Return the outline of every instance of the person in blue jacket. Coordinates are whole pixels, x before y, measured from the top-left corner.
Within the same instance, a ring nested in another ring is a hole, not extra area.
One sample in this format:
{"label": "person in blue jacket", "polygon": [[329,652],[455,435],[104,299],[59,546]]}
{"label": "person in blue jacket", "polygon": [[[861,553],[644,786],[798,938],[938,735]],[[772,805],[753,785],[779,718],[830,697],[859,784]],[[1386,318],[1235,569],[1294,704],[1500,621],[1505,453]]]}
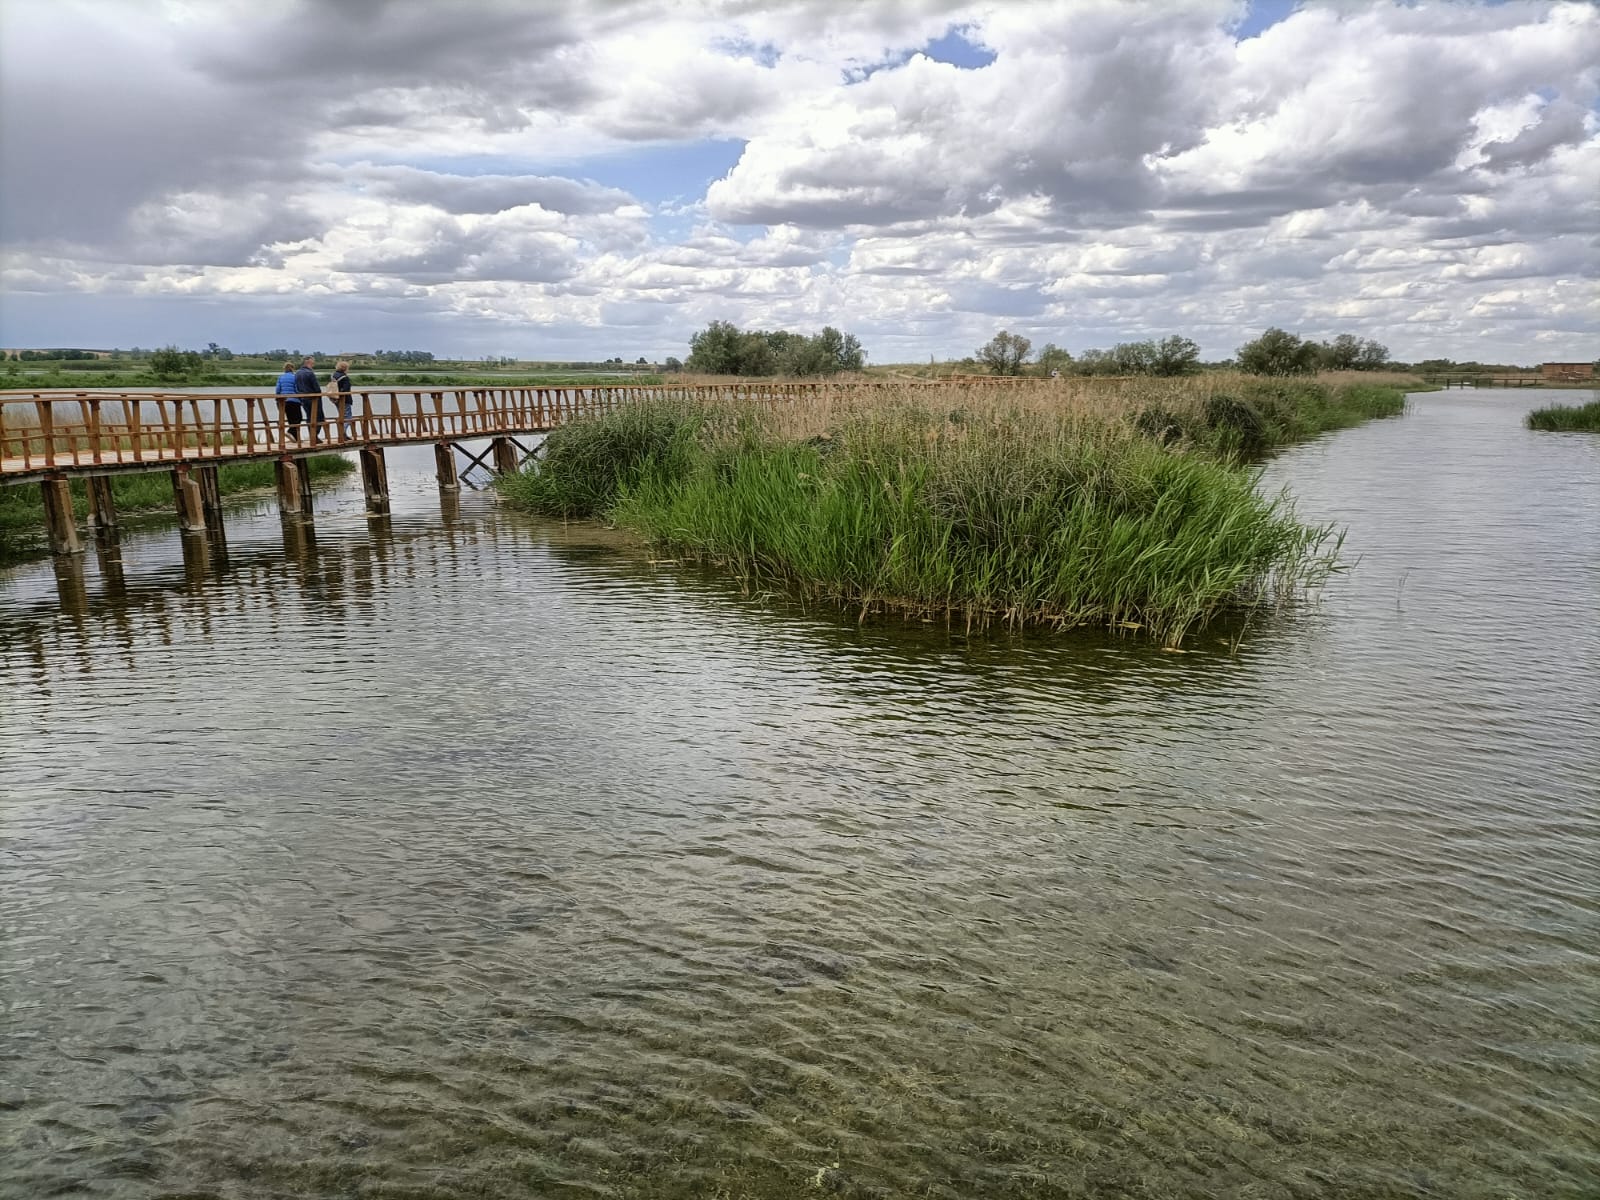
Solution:
{"label": "person in blue jacket", "polygon": [[303,407],[310,429],[311,441],[314,445],[318,441],[323,419],[321,400],[322,386],[314,370],[314,357],[307,355],[302,365],[294,374],[295,390]]}
{"label": "person in blue jacket", "polygon": [[276,392],[285,423],[285,438],[291,431],[297,443],[300,439],[300,425],[303,420],[302,406],[296,395],[297,389],[295,368],[293,362],[285,362],[283,372],[277,379]]}

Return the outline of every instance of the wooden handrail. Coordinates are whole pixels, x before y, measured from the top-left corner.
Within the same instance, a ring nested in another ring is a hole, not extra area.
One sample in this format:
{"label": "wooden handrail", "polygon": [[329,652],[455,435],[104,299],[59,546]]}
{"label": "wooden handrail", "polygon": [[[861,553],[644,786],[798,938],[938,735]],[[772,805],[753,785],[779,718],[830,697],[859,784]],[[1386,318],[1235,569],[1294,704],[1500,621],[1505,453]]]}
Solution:
{"label": "wooden handrail", "polygon": [[[0,481],[52,471],[164,466],[193,461],[272,456],[309,448],[311,438],[298,443],[274,392],[240,391],[207,395],[174,392],[150,393],[105,390],[64,393],[0,391]],[[342,412],[343,396],[324,401],[324,419],[315,430],[318,445],[344,449],[363,445],[441,442],[547,431],[575,418],[593,415],[639,400],[737,401],[788,404],[854,390],[950,387],[943,381],[765,383],[755,380],[735,384],[494,386],[439,389],[360,389],[349,394],[354,410],[348,430]],[[255,415],[259,403],[261,418],[259,434]]]}

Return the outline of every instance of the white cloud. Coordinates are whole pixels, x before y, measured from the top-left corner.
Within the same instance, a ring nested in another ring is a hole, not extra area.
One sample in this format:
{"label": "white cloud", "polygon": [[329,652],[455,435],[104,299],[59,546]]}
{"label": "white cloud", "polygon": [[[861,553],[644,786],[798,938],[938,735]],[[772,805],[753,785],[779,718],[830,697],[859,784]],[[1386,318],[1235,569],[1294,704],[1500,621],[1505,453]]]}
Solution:
{"label": "white cloud", "polygon": [[[1268,324],[1377,337],[1405,356],[1491,352],[1517,362],[1554,343],[1582,358],[1595,350],[1600,174],[1600,8],[1557,0],[1307,3],[1254,38],[1236,42],[1237,0],[1148,5],[1109,0],[761,5],[725,0],[682,5],[340,0],[111,4],[98,0],[0,0],[0,237],[6,257],[3,341],[59,344],[208,339],[223,305],[243,346],[281,344],[297,321],[366,332],[390,320],[431,331],[438,352],[598,352],[681,353],[691,332],[718,317],[765,328],[835,325],[860,334],[877,360],[965,353],[1002,325],[1072,348],[1183,331],[1220,356]],[[144,318],[169,322],[204,301],[207,325],[117,334],[136,319],[110,301],[132,295],[173,299]],[[994,57],[975,69],[937,61],[921,51],[954,28]],[[711,138],[744,146],[731,170],[704,149]]]}

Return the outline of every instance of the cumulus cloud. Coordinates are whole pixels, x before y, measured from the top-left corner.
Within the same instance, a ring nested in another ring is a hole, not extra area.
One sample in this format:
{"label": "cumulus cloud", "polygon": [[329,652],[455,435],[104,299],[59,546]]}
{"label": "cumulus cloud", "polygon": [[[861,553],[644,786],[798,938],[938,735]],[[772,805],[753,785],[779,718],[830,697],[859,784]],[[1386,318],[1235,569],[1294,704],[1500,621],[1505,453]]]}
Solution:
{"label": "cumulus cloud", "polygon": [[[1241,40],[1245,0],[1145,5],[1119,0],[869,0],[764,6],[751,0],[529,4],[507,0],[204,0],[116,5],[99,0],[4,0],[0,15],[0,240],[5,252],[4,339],[12,344],[112,342],[136,320],[114,297],[167,298],[148,319],[182,320],[186,302],[236,314],[241,344],[281,344],[274,322],[314,321],[365,333],[387,321],[434,330],[438,352],[617,353],[616,329],[649,354],[681,353],[689,334],[712,319],[807,329],[830,323],[861,334],[878,360],[968,352],[1002,325],[1073,348],[1182,331],[1219,357],[1268,324],[1377,337],[1405,356],[1466,352],[1527,361],[1535,346],[1593,353],[1600,147],[1600,8],[1573,0],[1431,3],[1311,0]],[[122,341],[184,340],[170,325]]]}

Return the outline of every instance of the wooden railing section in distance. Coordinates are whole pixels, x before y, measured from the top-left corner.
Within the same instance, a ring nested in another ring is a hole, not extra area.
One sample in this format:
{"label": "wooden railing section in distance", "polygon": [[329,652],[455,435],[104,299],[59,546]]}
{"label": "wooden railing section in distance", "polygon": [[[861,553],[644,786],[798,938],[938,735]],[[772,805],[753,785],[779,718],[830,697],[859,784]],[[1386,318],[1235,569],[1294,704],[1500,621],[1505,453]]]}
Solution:
{"label": "wooden railing section in distance", "polygon": [[343,418],[333,397],[323,397],[324,420],[316,427],[317,442],[297,441],[275,395],[258,392],[227,394],[103,392],[0,392],[0,480],[13,482],[55,473],[93,474],[310,451],[426,442],[443,443],[548,431],[569,420],[600,413],[629,402],[676,399],[777,403],[813,401],[843,389],[905,388],[905,382],[888,383],[762,383],[680,386],[485,387],[352,391],[352,417]]}

